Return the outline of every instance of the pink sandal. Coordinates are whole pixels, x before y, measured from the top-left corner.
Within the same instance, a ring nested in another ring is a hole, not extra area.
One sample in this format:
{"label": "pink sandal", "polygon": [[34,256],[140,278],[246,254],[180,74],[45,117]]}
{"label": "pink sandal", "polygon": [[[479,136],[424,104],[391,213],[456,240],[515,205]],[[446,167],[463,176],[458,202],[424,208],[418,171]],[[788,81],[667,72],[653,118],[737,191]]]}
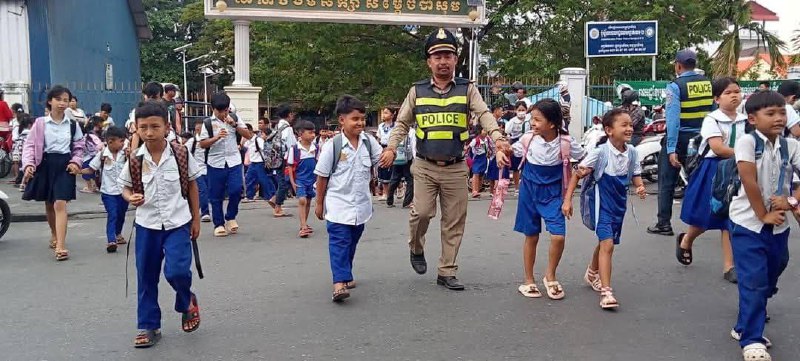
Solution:
{"label": "pink sandal", "polygon": [[615,309],[619,307],[619,303],[614,296],[612,291],[613,291],[611,287],[603,287],[600,294],[601,299],[600,300],[600,307],[604,309],[609,310]]}
{"label": "pink sandal", "polygon": [[595,291],[600,292],[602,288],[600,279],[599,272],[595,270],[593,270],[588,266],[584,277],[585,282]]}

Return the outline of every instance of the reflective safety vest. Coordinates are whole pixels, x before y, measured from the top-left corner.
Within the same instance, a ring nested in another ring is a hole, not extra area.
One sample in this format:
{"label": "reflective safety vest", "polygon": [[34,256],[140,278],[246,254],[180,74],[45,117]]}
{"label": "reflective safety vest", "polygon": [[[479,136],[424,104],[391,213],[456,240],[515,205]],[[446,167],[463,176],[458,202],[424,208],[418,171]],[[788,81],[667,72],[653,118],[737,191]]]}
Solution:
{"label": "reflective safety vest", "polygon": [[694,75],[679,77],[674,81],[679,88],[680,94],[680,105],[681,109],[680,116],[680,127],[691,127],[699,130],[706,115],[711,112],[713,103],[712,86],[711,82],[705,77],[698,74]]}
{"label": "reflective safety vest", "polygon": [[425,80],[415,83],[416,99],[413,111],[416,121],[417,153],[422,157],[440,160],[463,158],[463,150],[465,142],[469,139],[468,127],[469,109],[467,93],[470,82],[466,79],[456,78],[455,83],[447,93],[441,94],[434,91],[430,80]]}

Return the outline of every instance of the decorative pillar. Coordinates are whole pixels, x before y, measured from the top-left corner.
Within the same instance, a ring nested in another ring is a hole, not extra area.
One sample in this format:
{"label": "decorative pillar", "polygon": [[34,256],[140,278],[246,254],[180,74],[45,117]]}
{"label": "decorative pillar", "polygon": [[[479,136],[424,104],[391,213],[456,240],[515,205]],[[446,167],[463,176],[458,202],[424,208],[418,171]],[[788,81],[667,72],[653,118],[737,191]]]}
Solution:
{"label": "decorative pillar", "polygon": [[249,27],[250,21],[246,20],[234,20],[235,48],[234,63],[235,79],[232,85],[235,86],[251,86],[250,79],[250,64],[249,53],[250,49],[249,42]]}
{"label": "decorative pillar", "polygon": [[570,111],[572,120],[569,127],[570,134],[577,139],[581,139],[584,132],[584,128],[587,123],[587,118],[585,110],[586,106],[586,99],[585,99],[587,83],[587,73],[585,69],[581,68],[564,68],[559,71],[561,81],[565,82],[570,93],[571,103]]}
{"label": "decorative pillar", "polygon": [[234,20],[235,50],[234,57],[234,65],[235,79],[231,86],[225,87],[225,91],[231,99],[232,104],[235,106],[237,116],[245,122],[250,124],[257,128],[257,124],[259,115],[259,94],[262,88],[260,87],[253,87],[250,81],[250,64],[249,27],[250,21],[246,20]]}

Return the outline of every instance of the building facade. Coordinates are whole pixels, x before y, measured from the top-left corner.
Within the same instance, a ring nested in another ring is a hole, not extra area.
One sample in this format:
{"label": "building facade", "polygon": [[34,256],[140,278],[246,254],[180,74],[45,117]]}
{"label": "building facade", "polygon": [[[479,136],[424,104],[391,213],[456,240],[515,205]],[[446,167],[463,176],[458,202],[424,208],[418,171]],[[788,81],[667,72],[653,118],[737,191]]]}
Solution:
{"label": "building facade", "polygon": [[139,41],[153,37],[148,27],[141,0],[121,0],[101,1],[85,0],[63,1],[41,0],[0,0],[0,45],[0,64],[0,87],[6,91],[6,101],[10,103],[22,103],[27,111],[36,116],[43,115],[47,90],[55,84],[67,86],[79,100],[79,106],[88,113],[98,112],[101,103],[110,103],[113,108],[112,116],[118,121],[124,121],[129,111],[141,98],[141,81]]}

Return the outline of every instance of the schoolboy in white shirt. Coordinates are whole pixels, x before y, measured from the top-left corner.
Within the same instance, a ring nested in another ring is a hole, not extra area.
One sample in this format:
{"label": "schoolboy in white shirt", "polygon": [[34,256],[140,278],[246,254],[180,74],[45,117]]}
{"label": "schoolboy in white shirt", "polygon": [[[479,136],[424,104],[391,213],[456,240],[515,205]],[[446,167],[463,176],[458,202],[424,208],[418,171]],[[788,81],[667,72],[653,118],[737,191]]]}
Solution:
{"label": "schoolboy in white shirt", "polygon": [[[372,169],[378,162],[382,148],[378,141],[364,132],[366,107],[362,102],[352,96],[344,95],[337,101],[336,112],[343,133],[332,138],[322,149],[314,172],[317,176],[316,188],[318,193],[315,214],[319,220],[327,219],[327,229],[329,236],[329,252],[331,269],[333,276],[333,302],[342,301],[350,296],[348,289],[355,287],[352,269],[356,248],[367,222],[371,218],[373,211],[369,181]],[[335,154],[338,149],[340,154]]]}

